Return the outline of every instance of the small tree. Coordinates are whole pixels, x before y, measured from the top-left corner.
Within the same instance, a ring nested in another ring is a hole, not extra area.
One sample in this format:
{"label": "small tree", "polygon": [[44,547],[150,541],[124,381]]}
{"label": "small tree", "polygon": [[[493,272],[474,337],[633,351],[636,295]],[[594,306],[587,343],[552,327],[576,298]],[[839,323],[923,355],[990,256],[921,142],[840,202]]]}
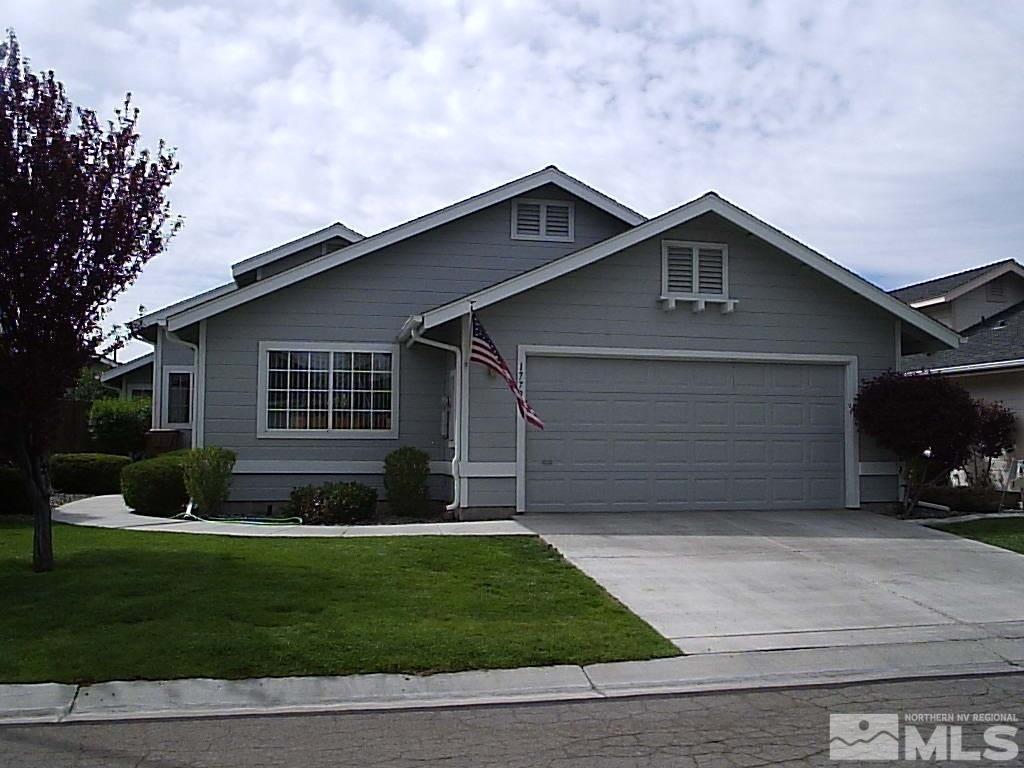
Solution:
{"label": "small tree", "polygon": [[853,412],[859,428],[884,448],[896,454],[905,483],[903,506],[907,512],[916,505],[925,489],[945,479],[950,471],[964,465],[976,439],[979,416],[976,404],[967,391],[953,380],[935,375],[904,375],[890,371],[862,384],[853,406]]}
{"label": "small tree", "polygon": [[972,450],[974,461],[974,470],[973,483],[984,487],[991,484],[991,467],[993,459],[1014,450],[1016,435],[1016,417],[1013,411],[1001,403],[978,400],[976,404],[978,415],[978,423]]}
{"label": "small tree", "polygon": [[52,569],[53,561],[47,461],[57,404],[106,338],[101,327],[108,303],[135,280],[146,261],[165,249],[169,237],[182,225],[180,219],[172,219],[165,194],[178,167],[173,152],[161,141],[155,153],[140,147],[137,129],[138,110],[131,108],[129,94],[113,120],[102,126],[94,111],[74,108],[52,71],[35,74],[21,55],[14,32],[0,46],[0,433],[24,476],[34,516],[33,566],[38,572]]}

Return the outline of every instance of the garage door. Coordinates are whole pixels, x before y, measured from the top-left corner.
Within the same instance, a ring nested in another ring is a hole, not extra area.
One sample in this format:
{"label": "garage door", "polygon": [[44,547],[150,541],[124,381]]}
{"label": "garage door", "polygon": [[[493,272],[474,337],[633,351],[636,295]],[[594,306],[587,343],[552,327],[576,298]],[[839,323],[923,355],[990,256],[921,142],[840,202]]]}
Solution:
{"label": "garage door", "polygon": [[842,507],[844,487],[844,370],[839,365],[695,362],[547,357],[529,358],[528,392],[531,403],[545,421],[545,431],[528,429],[526,451],[526,507],[528,511],[608,511],[815,508]]}

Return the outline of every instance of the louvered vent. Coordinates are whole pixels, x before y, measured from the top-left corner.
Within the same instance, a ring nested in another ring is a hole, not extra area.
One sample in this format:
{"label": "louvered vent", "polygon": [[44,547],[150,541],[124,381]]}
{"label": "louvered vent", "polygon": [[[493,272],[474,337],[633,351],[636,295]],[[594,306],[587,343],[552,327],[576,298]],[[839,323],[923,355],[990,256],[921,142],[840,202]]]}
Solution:
{"label": "louvered vent", "polygon": [[537,203],[532,203],[520,202],[515,207],[515,234],[524,237],[540,237],[541,233],[541,204]]}
{"label": "louvered vent", "polygon": [[545,236],[552,239],[565,240],[570,239],[571,233],[571,211],[568,205],[547,204],[545,207],[545,214],[544,232]]}
{"label": "louvered vent", "polygon": [[693,276],[693,250],[689,247],[674,245],[667,245],[666,250],[665,262],[666,272],[666,286],[668,294],[690,294],[694,293]]}
{"label": "louvered vent", "polygon": [[698,252],[698,293],[709,295],[724,295],[724,257],[722,251],[715,249],[702,249]]}

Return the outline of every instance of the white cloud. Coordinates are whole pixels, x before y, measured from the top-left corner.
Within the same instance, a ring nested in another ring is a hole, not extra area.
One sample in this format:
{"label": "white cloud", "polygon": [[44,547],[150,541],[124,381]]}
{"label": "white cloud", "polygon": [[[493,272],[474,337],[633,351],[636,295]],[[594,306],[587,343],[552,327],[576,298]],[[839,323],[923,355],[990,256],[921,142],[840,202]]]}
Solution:
{"label": "white cloud", "polygon": [[1018,254],[1024,231],[1019,201],[1024,197],[1024,83],[1018,75],[1024,55],[1024,8],[1018,4],[753,2],[621,3],[289,2],[257,3],[62,3],[57,25],[50,7],[24,3],[4,14],[37,67],[54,68],[78,102],[108,112],[129,89],[143,112],[143,131],[151,141],[162,136],[178,147],[183,168],[171,192],[176,208],[188,218],[182,233],[118,302],[114,318],[129,319],[140,302],[153,309],[228,279],[228,264],[337,219],[368,234],[552,162],[645,213],[657,213],[712,188],[840,261],[887,286]]}

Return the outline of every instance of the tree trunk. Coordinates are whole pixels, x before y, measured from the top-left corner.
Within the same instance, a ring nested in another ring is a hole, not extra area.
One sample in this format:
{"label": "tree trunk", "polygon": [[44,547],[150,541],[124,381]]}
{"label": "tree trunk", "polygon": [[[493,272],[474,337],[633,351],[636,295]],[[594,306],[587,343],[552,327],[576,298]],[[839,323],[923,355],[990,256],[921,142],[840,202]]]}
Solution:
{"label": "tree trunk", "polygon": [[36,455],[25,442],[19,441],[16,448],[17,462],[25,478],[25,485],[32,509],[34,530],[33,543],[33,570],[37,572],[53,571],[55,563],[52,538],[52,518],[50,502],[51,491],[48,474],[47,456]]}

